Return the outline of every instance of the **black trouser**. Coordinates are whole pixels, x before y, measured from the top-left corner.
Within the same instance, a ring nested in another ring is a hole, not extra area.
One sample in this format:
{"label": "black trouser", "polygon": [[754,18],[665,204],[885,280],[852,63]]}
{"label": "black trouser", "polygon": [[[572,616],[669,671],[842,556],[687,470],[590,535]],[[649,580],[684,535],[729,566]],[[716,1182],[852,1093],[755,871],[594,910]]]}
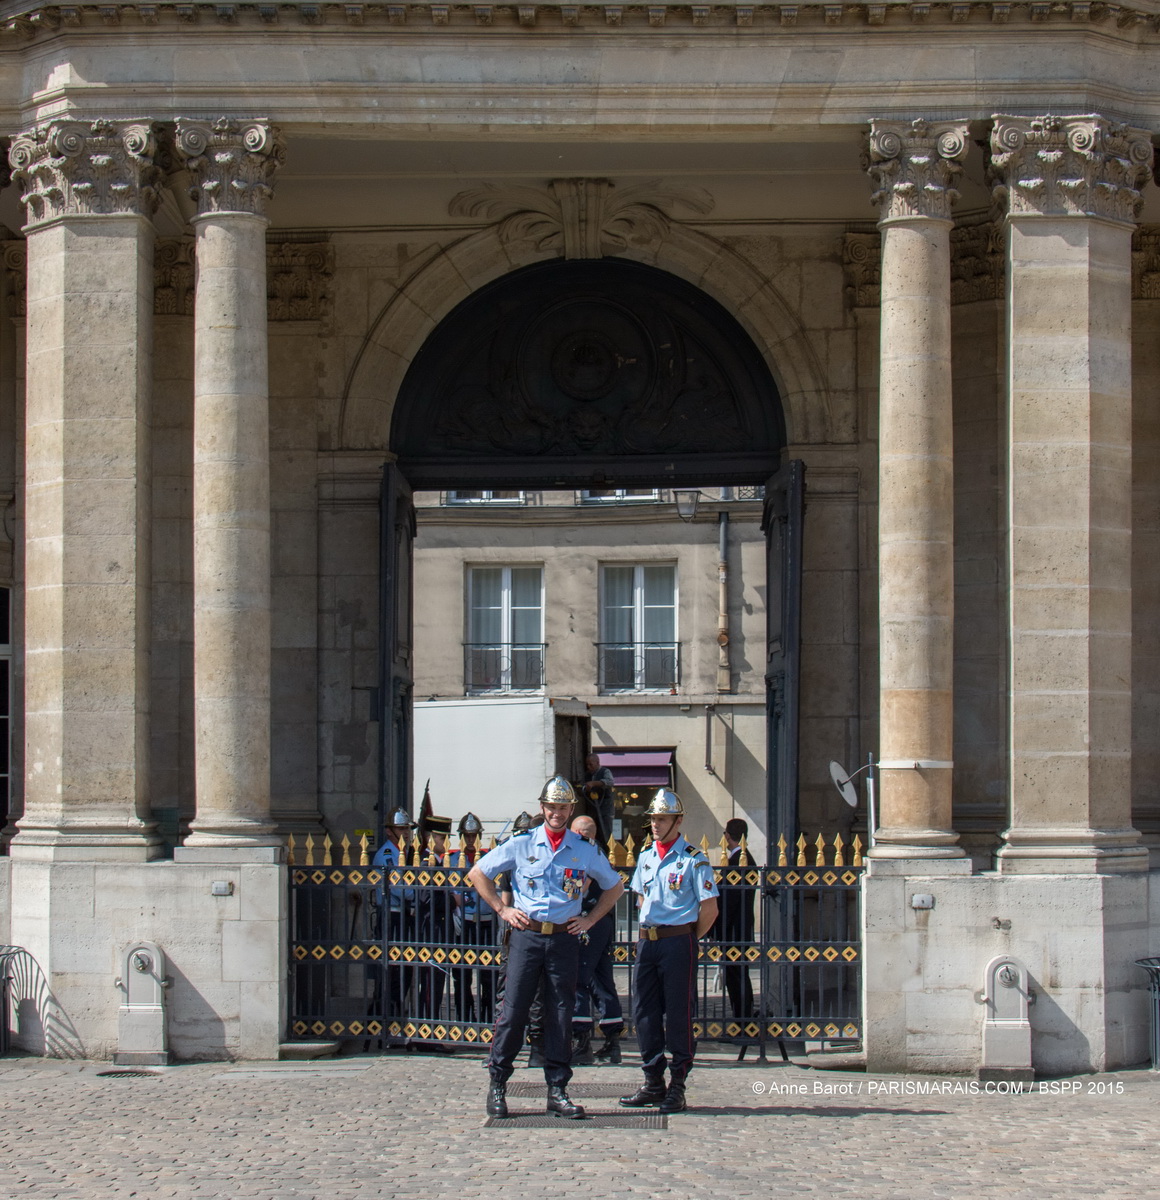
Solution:
{"label": "black trouser", "polygon": [[571,1078],[571,1020],[575,997],[579,955],[578,937],[566,932],[547,934],[512,929],[507,951],[506,983],[498,1014],[489,1061],[489,1071],[493,1082],[505,1083],[512,1073],[514,1062],[522,1047],[532,1005],[542,981],[544,988],[543,1002],[545,1078],[549,1086],[565,1086]]}
{"label": "black trouser", "polygon": [[694,1054],[693,1025],[697,960],[697,944],[693,932],[677,936],[654,940],[642,939],[637,945],[637,962],[634,981],[634,1016],[637,1041],[645,1074],[651,1079],[661,1079],[667,1065],[671,1066],[671,1078],[674,1083],[682,1083],[692,1067]]}
{"label": "black trouser", "polygon": [[745,1019],[753,1016],[754,1006],[754,995],[748,967],[739,965],[725,965],[723,969],[724,985],[729,1001],[732,1014],[735,1019]]}
{"label": "black trouser", "polygon": [[[454,975],[455,983],[456,1014],[458,1021],[477,1021],[489,1025],[493,1019],[493,1001],[497,972],[489,967],[480,967],[478,971],[479,986],[478,1009],[477,1012],[472,987],[473,968],[455,969]],[[496,922],[491,919],[478,920],[466,915],[463,919],[461,940],[464,945],[491,947],[495,945]]]}
{"label": "black trouser", "polygon": [[599,1010],[599,1021],[606,1035],[622,1032],[623,1028],[622,1010],[613,975],[612,942],[615,936],[615,915],[607,912],[589,931],[587,942],[581,941],[574,1024],[579,1028],[593,1023],[593,1000]]}

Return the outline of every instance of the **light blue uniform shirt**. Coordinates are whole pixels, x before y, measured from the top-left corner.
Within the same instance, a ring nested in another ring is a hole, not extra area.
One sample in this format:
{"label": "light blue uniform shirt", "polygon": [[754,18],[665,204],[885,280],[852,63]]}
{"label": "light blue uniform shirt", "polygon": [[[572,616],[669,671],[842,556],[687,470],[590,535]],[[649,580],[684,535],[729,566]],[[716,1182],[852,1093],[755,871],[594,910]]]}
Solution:
{"label": "light blue uniform shirt", "polygon": [[641,853],[629,888],[644,897],[638,920],[641,926],[693,924],[698,920],[700,903],[719,895],[712,868],[705,854],[679,835],[662,861],[655,842]]}
{"label": "light blue uniform shirt", "polygon": [[[383,869],[385,875],[391,871],[399,869],[400,854],[398,846],[388,838],[378,849],[372,858],[371,866]],[[414,888],[390,888],[389,882],[385,881],[385,887],[390,897],[390,909],[394,912],[401,912],[403,899],[409,902],[414,899]],[[376,901],[381,903],[382,890],[376,889],[375,895]]]}
{"label": "light blue uniform shirt", "polygon": [[596,846],[568,830],[554,855],[543,825],[529,832],[516,835],[477,860],[476,866],[492,879],[504,872],[508,872],[515,906],[534,920],[561,924],[580,914],[586,879],[592,877],[604,888],[615,887],[621,877]]}

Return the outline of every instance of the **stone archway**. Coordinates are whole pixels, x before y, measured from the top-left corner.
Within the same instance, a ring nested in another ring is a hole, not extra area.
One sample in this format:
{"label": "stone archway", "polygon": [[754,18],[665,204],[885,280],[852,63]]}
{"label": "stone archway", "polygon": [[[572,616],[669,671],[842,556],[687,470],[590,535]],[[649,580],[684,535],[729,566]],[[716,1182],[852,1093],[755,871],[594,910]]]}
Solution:
{"label": "stone archway", "polygon": [[[505,237],[505,223],[498,223],[446,246],[435,248],[390,295],[372,321],[349,370],[332,429],[332,445],[340,449],[386,450],[395,401],[412,360],[441,321],[472,293],[520,267],[561,259],[561,247],[545,246],[530,239]],[[827,373],[794,311],[775,282],[725,243],[675,222],[653,228],[653,236],[638,238],[620,248],[617,257],[654,266],[699,288],[730,312],[764,360],[781,401],[787,445],[836,441],[838,433]]]}

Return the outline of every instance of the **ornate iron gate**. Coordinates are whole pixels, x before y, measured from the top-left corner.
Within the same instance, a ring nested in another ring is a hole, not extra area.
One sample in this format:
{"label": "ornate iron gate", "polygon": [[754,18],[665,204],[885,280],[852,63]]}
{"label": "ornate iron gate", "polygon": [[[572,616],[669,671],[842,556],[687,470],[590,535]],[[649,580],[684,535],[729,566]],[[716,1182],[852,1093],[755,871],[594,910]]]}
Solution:
{"label": "ornate iron gate", "polygon": [[[475,905],[462,855],[390,871],[372,865],[365,839],[360,847],[307,840],[305,847],[290,846],[290,1040],[346,1040],[367,1049],[406,1045],[485,1046],[490,1043],[502,961],[496,921]],[[703,1040],[764,1048],[772,1042],[857,1042],[861,1039],[860,841],[844,847],[840,835],[829,842],[820,835],[813,844],[800,837],[792,849],[781,839],[775,866],[715,867],[723,912],[752,908],[752,939],[725,941],[721,928],[701,941],[696,1033]],[[636,909],[627,896],[619,904],[613,953],[618,988],[627,1014],[631,1013],[631,969],[636,945]],[[615,844],[612,859],[627,883],[632,873],[632,850]]]}

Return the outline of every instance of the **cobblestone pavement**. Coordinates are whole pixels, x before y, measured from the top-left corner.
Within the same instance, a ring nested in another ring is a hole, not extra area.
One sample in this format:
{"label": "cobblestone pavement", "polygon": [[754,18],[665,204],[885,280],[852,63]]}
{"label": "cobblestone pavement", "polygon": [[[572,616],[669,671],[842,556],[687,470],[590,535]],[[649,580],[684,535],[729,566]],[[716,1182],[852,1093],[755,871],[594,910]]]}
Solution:
{"label": "cobblestone pavement", "polygon": [[[476,1057],[395,1054],[309,1063],[187,1065],[144,1078],[102,1077],[110,1064],[0,1059],[0,1195],[5,1200],[104,1200],[115,1197],[225,1198],[229,1200],[476,1196],[536,1197],[649,1196],[745,1198],[818,1195],[893,1200],[945,1197],[1062,1198],[1155,1196],[1160,1075],[1144,1070],[1042,1083],[1024,1095],[988,1094],[966,1079],[874,1076],[791,1065],[737,1065],[726,1055],[704,1055],[690,1082],[691,1112],[670,1117],[667,1129],[613,1129],[557,1120],[547,1129],[485,1127],[483,1104],[486,1076]],[[581,1068],[570,1091],[581,1103],[592,1084],[634,1088],[640,1073],[627,1063],[622,1067]],[[603,1086],[587,1104],[590,1113],[619,1111]],[[543,1100],[515,1095],[513,1112],[541,1113]],[[512,1083],[542,1084],[540,1073],[520,1068]]]}

